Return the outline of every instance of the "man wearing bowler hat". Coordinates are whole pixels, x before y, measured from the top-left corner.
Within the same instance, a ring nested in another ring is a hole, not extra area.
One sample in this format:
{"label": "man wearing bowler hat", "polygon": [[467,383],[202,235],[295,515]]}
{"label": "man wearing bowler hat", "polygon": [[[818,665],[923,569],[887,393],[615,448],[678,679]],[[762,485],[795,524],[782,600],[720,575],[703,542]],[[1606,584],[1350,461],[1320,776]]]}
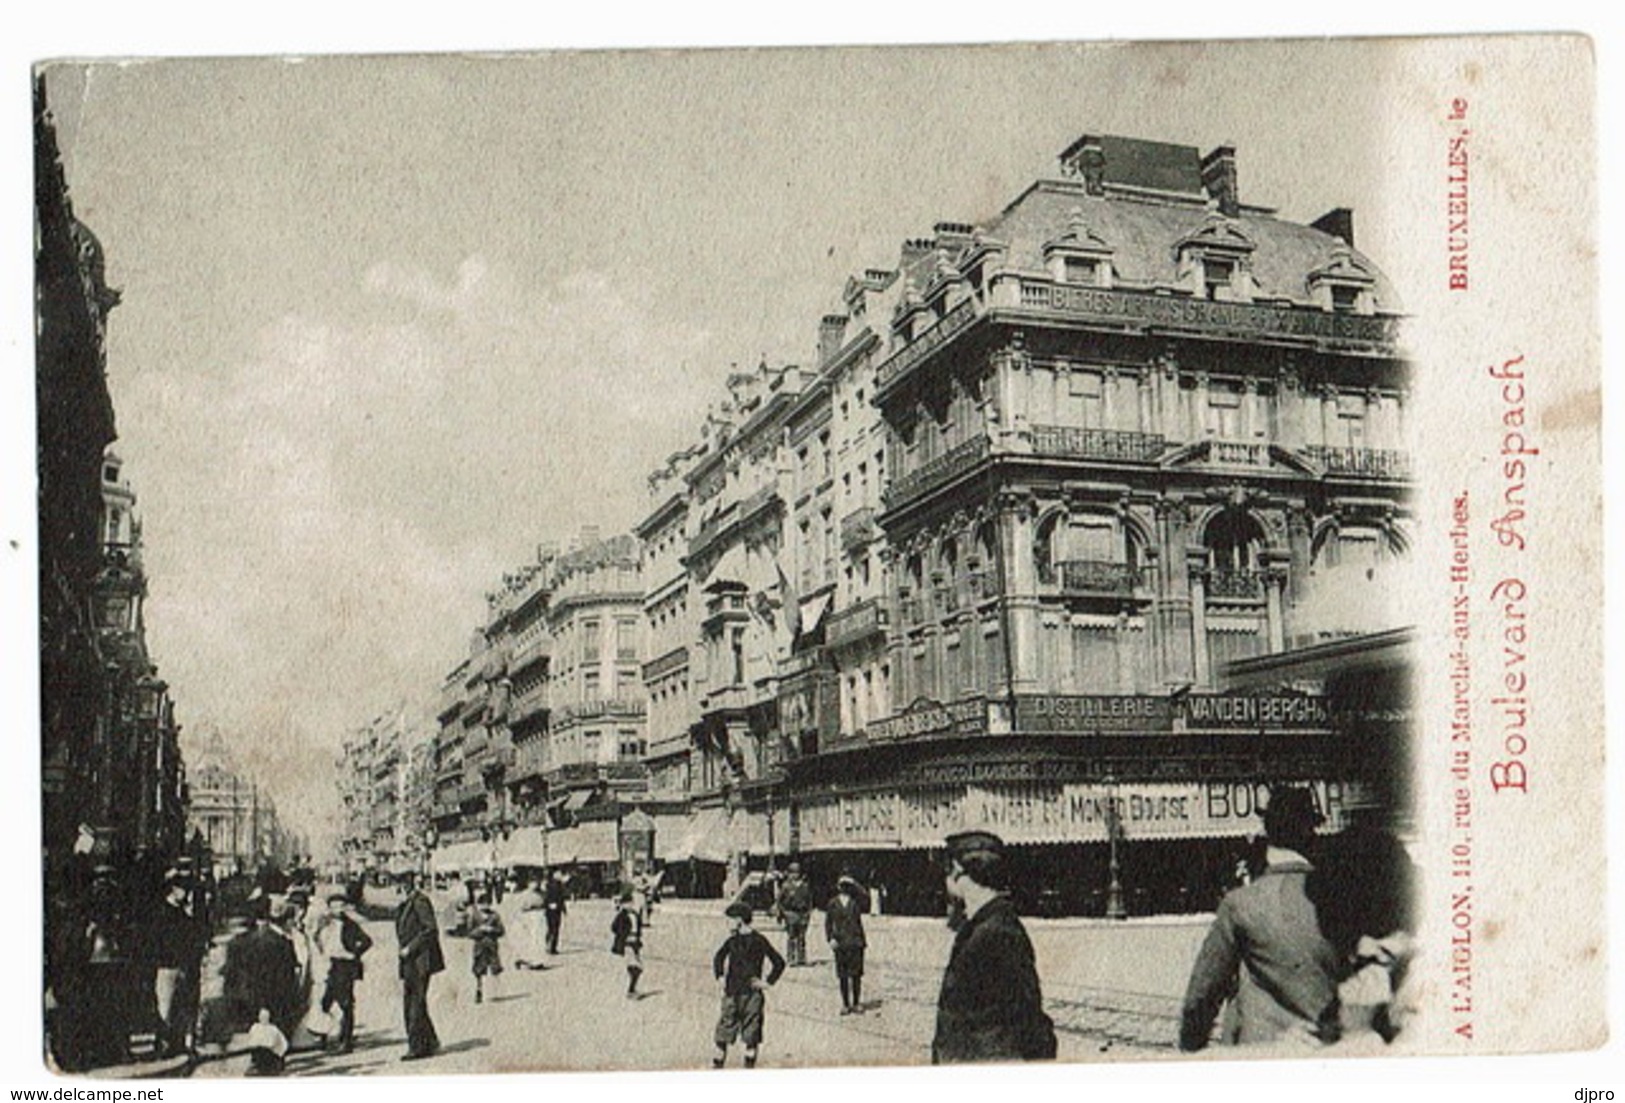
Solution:
{"label": "man wearing bowler hat", "polygon": [[404,1015],[408,1049],[402,1060],[415,1060],[431,1057],[440,1050],[440,1043],[428,1011],[428,995],[431,977],[446,968],[433,906],[423,889],[423,878],[413,874],[408,881],[410,888],[396,915],[396,930],[399,947],[399,971],[403,988]]}
{"label": "man wearing bowler hat", "polygon": [[949,924],[957,933],[943,978],[932,1050],[933,1063],[1051,1059],[1057,1054],[1053,1023],[1042,1008],[1042,997],[1032,945],[1008,895],[1009,871],[1003,842],[990,832],[974,831],[949,836],[946,841],[945,885],[950,907]]}
{"label": "man wearing bowler hat", "polygon": [[1234,998],[1233,1017],[1228,1015],[1223,1040],[1238,1045],[1266,1044],[1316,1046],[1339,1040],[1338,955],[1325,936],[1305,886],[1313,867],[1305,855],[1312,847],[1315,829],[1323,820],[1308,788],[1276,786],[1262,815],[1266,841],[1265,868],[1250,884],[1230,891],[1220,903],[1213,925],[1194,964],[1183,1006],[1179,1046],[1189,1052],[1207,1047],[1217,1015],[1227,999]]}

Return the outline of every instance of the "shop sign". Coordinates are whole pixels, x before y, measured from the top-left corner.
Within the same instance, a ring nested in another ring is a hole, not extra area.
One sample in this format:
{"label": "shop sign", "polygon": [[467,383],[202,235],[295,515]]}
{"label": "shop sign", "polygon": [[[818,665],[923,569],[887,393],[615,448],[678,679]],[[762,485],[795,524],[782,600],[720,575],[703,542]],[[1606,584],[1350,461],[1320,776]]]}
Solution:
{"label": "shop sign", "polygon": [[1016,729],[1026,732],[1087,734],[1145,731],[1170,732],[1173,726],[1172,700],[1168,696],[1134,695],[1043,695],[1016,697]]}
{"label": "shop sign", "polygon": [[951,732],[964,735],[984,734],[987,723],[987,708],[985,698],[978,697],[947,704],[921,699],[904,712],[873,722],[865,729],[871,741],[889,741],[929,735],[939,735]]}
{"label": "shop sign", "polygon": [[[987,830],[1014,844],[1102,842],[1116,829],[1121,840],[1244,837],[1259,833],[1271,785],[1260,780],[1218,780],[1122,784],[1033,782],[956,786],[840,797],[799,807],[799,846],[804,850],[881,847],[931,848],[940,846],[948,835],[967,830]],[[1363,795],[1361,782],[1325,780],[1289,783],[1308,787],[1326,820],[1322,832],[1338,832],[1346,826],[1349,810]]]}
{"label": "shop sign", "polygon": [[1185,697],[1183,707],[1187,728],[1193,730],[1238,730],[1324,728],[1330,725],[1331,715],[1325,698],[1317,695],[1282,693],[1230,693],[1226,694],[1191,694]]}
{"label": "shop sign", "polygon": [[799,849],[808,850],[840,848],[895,847],[898,843],[898,797],[894,791],[871,794],[860,794],[801,804],[798,816]]}

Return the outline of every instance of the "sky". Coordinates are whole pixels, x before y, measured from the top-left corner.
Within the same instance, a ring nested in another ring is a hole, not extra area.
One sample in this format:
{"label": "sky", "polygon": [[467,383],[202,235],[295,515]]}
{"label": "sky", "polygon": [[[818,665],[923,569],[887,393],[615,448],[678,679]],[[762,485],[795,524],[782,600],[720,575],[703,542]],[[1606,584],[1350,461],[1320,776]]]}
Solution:
{"label": "sky", "polygon": [[849,273],[894,263],[900,243],[944,220],[975,222],[993,216],[1083,132],[1119,133],[1197,146],[1236,145],[1242,197],[1307,222],[1335,205],[1355,208],[1357,242],[1380,263],[1396,229],[1381,217],[1382,72],[1347,45],[1260,44],[722,51],[180,61],[59,66],[48,79],[75,210],[104,243],[109,281],[124,295],[109,324],[108,369],[123,456],[145,524],[149,644],[190,734],[219,730],[240,760],[267,780],[288,817],[322,838],[336,799],[309,771],[329,769],[342,736],[398,702],[428,703],[482,618],[483,595],[545,540],[565,539],[583,523],[621,532],[647,507],[645,477],[670,452],[689,445],[732,364],[805,363]]}

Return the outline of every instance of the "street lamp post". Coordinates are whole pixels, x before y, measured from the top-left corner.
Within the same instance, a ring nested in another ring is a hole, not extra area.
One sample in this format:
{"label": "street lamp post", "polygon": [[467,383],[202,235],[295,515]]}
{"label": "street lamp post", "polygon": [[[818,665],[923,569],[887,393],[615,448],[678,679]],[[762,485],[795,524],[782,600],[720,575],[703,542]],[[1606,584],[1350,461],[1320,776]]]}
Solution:
{"label": "street lamp post", "polygon": [[1106,822],[1109,848],[1109,881],[1106,894],[1105,917],[1109,919],[1125,919],[1127,915],[1121,878],[1119,846],[1122,835],[1122,827],[1117,788],[1115,778],[1107,778],[1108,797]]}

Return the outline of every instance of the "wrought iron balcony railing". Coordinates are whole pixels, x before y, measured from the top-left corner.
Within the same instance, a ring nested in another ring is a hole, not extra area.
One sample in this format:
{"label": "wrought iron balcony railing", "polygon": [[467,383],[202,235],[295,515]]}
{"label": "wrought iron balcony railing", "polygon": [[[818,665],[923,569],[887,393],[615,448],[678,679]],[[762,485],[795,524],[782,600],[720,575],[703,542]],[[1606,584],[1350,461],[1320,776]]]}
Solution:
{"label": "wrought iron balcony railing", "polygon": [[1117,462],[1145,463],[1155,461],[1166,448],[1164,435],[1141,432],[1051,425],[1035,425],[1032,429],[1033,448],[1036,455]]}
{"label": "wrought iron balcony railing", "polygon": [[1300,450],[1305,457],[1324,469],[1329,474],[1399,480],[1406,480],[1414,477],[1410,454],[1404,450],[1327,446],[1307,446]]}

